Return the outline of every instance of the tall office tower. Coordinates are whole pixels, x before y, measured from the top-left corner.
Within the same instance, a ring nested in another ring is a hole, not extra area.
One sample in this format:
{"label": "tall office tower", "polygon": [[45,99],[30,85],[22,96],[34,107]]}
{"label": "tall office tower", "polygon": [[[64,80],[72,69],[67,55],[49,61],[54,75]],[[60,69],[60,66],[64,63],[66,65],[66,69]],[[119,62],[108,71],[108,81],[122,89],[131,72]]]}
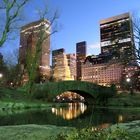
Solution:
{"label": "tall office tower", "polygon": [[133,35],[132,22],[131,17],[129,13],[124,13],[126,14],[123,14],[109,18],[100,21],[100,31],[101,49],[101,53],[111,53],[112,55],[112,59],[116,60],[120,60],[122,57],[122,59],[131,60],[135,59],[134,42]]}
{"label": "tall office tower", "polygon": [[67,54],[68,65],[70,69],[70,74],[72,79],[76,80],[76,54]]}
{"label": "tall office tower", "polygon": [[56,81],[69,80],[74,80],[72,79],[71,78],[70,73],[70,69],[68,65],[68,62],[67,57],[65,53],[65,51],[62,47],[62,49],[60,49],[52,51],[52,65],[53,73],[53,77]]}
{"label": "tall office tower", "polygon": [[[26,73],[26,59],[28,51],[31,50],[29,51],[33,54],[38,45],[36,44],[39,43],[39,39],[41,38],[41,34],[42,32],[45,38],[42,44],[41,45],[40,59],[39,66],[39,76],[43,77],[48,77],[50,74],[50,22],[48,20],[44,19],[42,20],[36,21],[28,24],[22,27],[21,29],[20,36],[20,40],[19,59],[19,63],[21,64],[22,70]],[[24,74],[26,75],[28,74]]]}
{"label": "tall office tower", "polygon": [[76,44],[76,61],[77,59],[76,65],[76,69],[77,73],[76,71],[77,79],[77,80],[81,80],[82,75],[81,74],[81,67],[82,63],[86,57],[86,49],[87,45],[86,47],[86,41],[82,41],[84,42],[80,42]]}

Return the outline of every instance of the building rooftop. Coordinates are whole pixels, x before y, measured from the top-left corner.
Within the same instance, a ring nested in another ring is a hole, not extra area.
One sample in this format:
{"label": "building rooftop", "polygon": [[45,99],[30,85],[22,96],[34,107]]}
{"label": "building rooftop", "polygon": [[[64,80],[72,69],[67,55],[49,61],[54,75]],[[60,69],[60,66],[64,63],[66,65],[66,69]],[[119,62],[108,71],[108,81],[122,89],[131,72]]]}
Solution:
{"label": "building rooftop", "polygon": [[84,62],[84,63],[89,62],[93,64],[107,63],[110,59],[112,56],[112,54],[110,53],[104,53],[97,55],[93,55],[87,56]]}
{"label": "building rooftop", "polygon": [[123,14],[122,14],[108,18],[101,20],[100,19],[100,24],[105,24],[110,22],[115,21],[122,19],[124,19],[130,17],[130,13],[128,12]]}
{"label": "building rooftop", "polygon": [[63,48],[59,48],[61,49],[54,50],[52,51],[52,55],[57,55],[61,53],[64,53],[65,51],[65,49]]}
{"label": "building rooftop", "polygon": [[33,26],[37,25],[44,22],[48,24],[50,24],[50,22],[46,19],[40,19],[42,20],[35,21],[25,25],[21,27],[21,32],[22,30],[26,30],[27,29],[28,31],[28,27],[29,28]]}

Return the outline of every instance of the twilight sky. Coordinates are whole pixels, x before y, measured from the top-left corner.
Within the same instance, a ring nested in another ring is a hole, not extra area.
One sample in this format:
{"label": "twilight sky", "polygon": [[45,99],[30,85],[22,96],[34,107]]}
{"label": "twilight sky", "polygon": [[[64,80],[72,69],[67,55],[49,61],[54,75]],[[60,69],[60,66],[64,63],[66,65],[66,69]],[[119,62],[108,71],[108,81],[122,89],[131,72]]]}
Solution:
{"label": "twilight sky", "polygon": [[[99,54],[100,52],[99,41],[100,43],[99,21],[102,19],[108,18],[112,16],[118,15],[127,12],[131,12],[132,14],[136,14],[140,16],[140,0],[31,0],[28,5],[26,5],[24,12],[25,20],[22,24],[28,23],[34,21],[38,19],[37,9],[43,9],[45,5],[49,5],[50,13],[55,10],[58,10],[58,12],[60,16],[58,20],[58,26],[59,24],[58,32],[51,37],[51,49],[65,48],[67,54],[68,53],[75,53],[76,43],[82,41],[87,41],[88,48],[87,51],[88,54]],[[16,36],[17,39],[8,43],[6,43],[4,47],[0,49],[0,52],[3,51],[7,54],[7,52],[14,50],[19,47],[19,36]]]}

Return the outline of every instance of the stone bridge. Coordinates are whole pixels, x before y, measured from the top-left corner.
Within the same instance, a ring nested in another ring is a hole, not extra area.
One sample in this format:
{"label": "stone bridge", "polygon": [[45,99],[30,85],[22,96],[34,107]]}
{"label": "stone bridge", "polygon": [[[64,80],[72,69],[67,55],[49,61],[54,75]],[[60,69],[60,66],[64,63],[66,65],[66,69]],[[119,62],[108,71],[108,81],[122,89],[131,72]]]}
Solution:
{"label": "stone bridge", "polygon": [[91,104],[96,101],[96,100],[101,101],[104,99],[106,99],[113,96],[115,93],[115,88],[113,87],[108,87],[102,86],[92,83],[81,81],[62,81],[58,82],[47,82],[49,83],[35,85],[33,92],[35,97],[40,98],[46,98],[50,101],[54,101],[53,100],[56,96],[61,94],[67,91],[75,92],[80,95],[84,97],[87,103]]}

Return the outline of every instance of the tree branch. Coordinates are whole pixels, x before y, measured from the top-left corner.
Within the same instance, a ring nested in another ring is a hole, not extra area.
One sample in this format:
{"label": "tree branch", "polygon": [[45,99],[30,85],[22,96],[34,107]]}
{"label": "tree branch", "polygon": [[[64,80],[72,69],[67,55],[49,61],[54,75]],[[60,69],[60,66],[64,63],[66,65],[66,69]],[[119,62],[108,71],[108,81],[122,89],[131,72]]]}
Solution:
{"label": "tree branch", "polygon": [[[2,46],[5,42],[7,38],[7,34],[9,33],[11,24],[13,24],[16,18],[18,17],[20,10],[29,0],[25,0],[21,3],[19,4],[18,5],[17,0],[10,1],[8,0],[3,0],[3,1],[5,5],[6,14],[5,12],[6,19],[4,29],[2,35],[2,37],[0,39],[0,47],[2,47]],[[11,9],[12,11],[15,7],[16,9],[14,12],[15,13],[11,15],[11,14],[13,11],[11,13]],[[17,8],[16,7],[17,4]]]}

